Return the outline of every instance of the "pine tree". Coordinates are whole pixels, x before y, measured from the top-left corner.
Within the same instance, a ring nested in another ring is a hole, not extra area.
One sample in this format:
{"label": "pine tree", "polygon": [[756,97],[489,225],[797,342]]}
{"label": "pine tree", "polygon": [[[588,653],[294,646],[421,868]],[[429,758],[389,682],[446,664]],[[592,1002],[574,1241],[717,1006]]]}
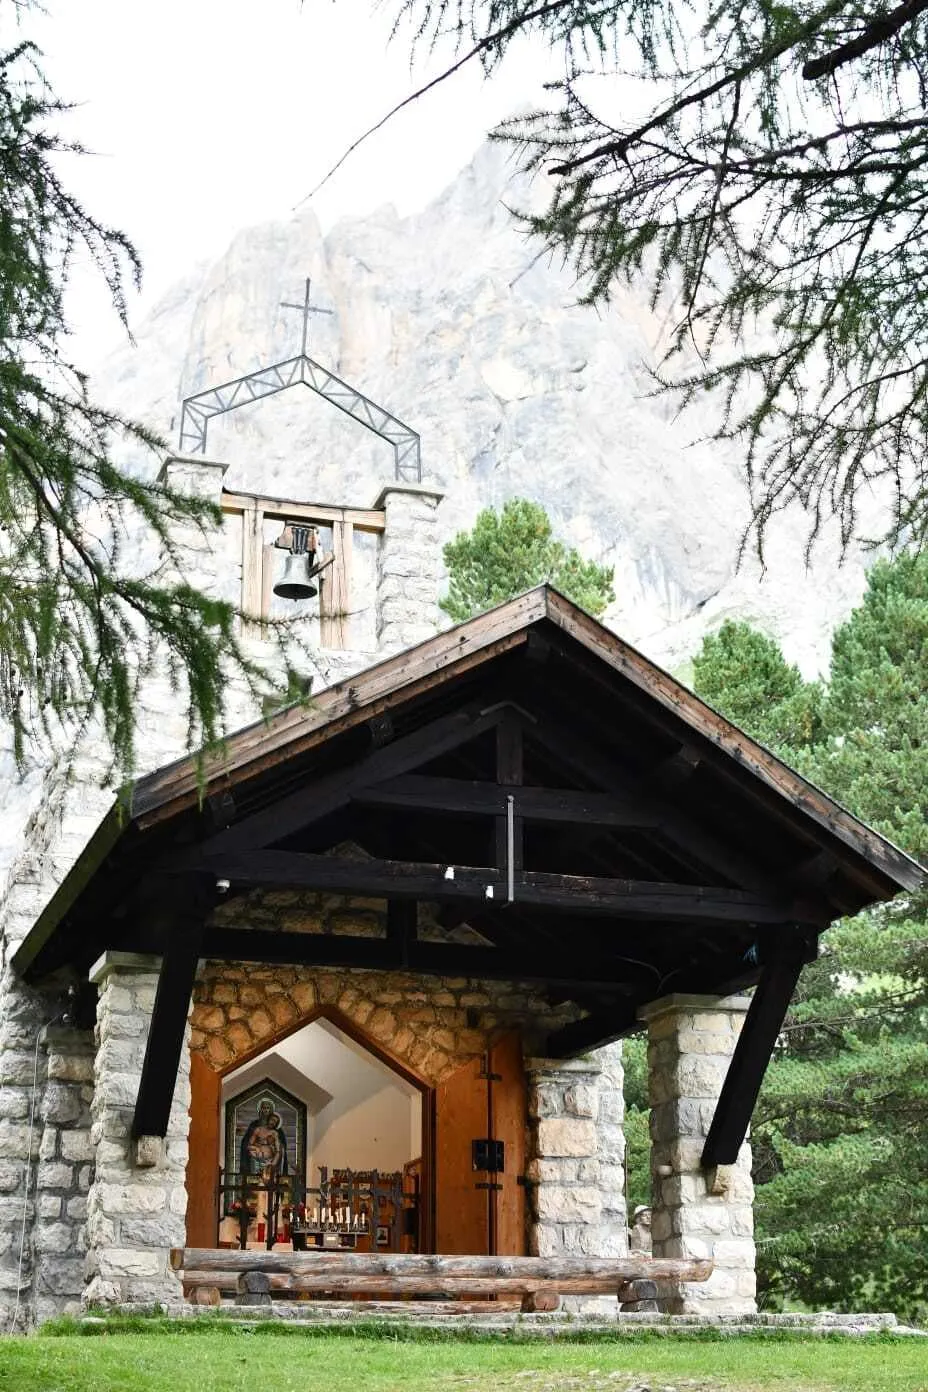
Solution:
{"label": "pine tree", "polygon": [[[839,1308],[886,1307],[916,1319],[928,1312],[928,1268],[924,1256],[928,1225],[928,898],[908,894],[885,906],[834,925],[823,938],[823,956],[805,969],[760,1096],[753,1126],[760,1277],[768,1303],[791,1299]],[[775,734],[777,750],[844,804],[917,856],[928,851],[928,556],[907,554],[873,567],[864,601],[835,635],[826,683],[804,686],[771,641],[740,624],[705,642],[696,665],[696,690],[761,740]],[[816,713],[810,726],[800,722],[801,743],[791,744],[797,702]]]}
{"label": "pine tree", "polygon": [[547,205],[526,210],[523,221],[552,253],[572,264],[588,302],[605,301],[632,277],[644,275],[654,300],[663,297],[670,334],[658,380],[705,404],[707,391],[718,393],[717,437],[744,440],[759,538],[773,514],[794,502],[807,508],[813,536],[829,514],[837,515],[845,542],[855,533],[859,497],[884,481],[895,536],[928,534],[928,479],[923,458],[928,415],[928,247],[922,230],[928,201],[928,13],[921,0],[888,5],[867,0],[809,0],[800,6],[760,0],[689,4],[681,0],[550,0],[526,4],[511,0],[395,0],[394,11],[409,23],[413,48],[455,35],[460,49],[446,76],[470,61],[491,75],[513,45],[528,34],[555,51],[559,74],[533,113],[504,123],[494,137],[512,142],[526,168],[543,172]]}
{"label": "pine tree", "polygon": [[694,686],[701,697],[773,750],[795,751],[812,743],[819,732],[821,694],[818,685],[805,683],[797,667],[786,662],[775,640],[753,629],[748,624],[728,620],[716,634],[707,635],[694,662]]}
{"label": "pine tree", "polygon": [[444,558],[449,574],[449,592],[441,602],[442,609],[457,623],[547,581],[595,617],[601,615],[614,598],[612,568],[585,561],[576,550],[555,539],[548,515],[540,505],[524,499],[512,499],[498,512],[487,508],[479,514],[471,532],[461,532],[444,547]]}
{"label": "pine tree", "polygon": [[[256,692],[269,684],[240,646],[235,606],[205,597],[184,579],[170,538],[175,528],[218,526],[218,510],[201,500],[180,495],[131,473],[118,462],[127,438],[153,451],[162,444],[148,430],[94,404],[84,376],[67,358],[64,296],[73,259],[87,253],[105,281],[114,307],[125,324],[127,283],[138,282],[141,266],[126,236],[96,221],[60,180],[58,155],[79,150],[54,133],[65,107],[48,89],[36,48],[25,40],[0,57],[0,587],[0,712],[11,725],[16,753],[21,759],[30,739],[76,739],[92,720],[100,719],[120,774],[130,773],[135,757],[135,704],[140,685],[157,666],[165,666],[187,700],[190,745],[216,742],[223,729],[225,686],[231,675],[243,676]],[[153,537],[176,576],[141,569],[135,555]]]}

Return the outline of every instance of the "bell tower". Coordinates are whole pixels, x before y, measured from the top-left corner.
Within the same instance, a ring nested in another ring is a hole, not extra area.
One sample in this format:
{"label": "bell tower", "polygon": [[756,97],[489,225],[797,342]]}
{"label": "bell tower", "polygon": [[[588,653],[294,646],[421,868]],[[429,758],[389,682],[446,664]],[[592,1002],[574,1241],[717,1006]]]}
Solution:
{"label": "bell tower", "polygon": [[[245,616],[246,634],[259,639],[281,606],[294,605],[295,628],[318,622],[318,645],[324,650],[372,654],[370,642],[359,645],[351,624],[357,608],[354,579],[356,542],[360,533],[376,536],[375,652],[397,650],[428,638],[442,625],[437,596],[441,570],[437,511],[443,495],[423,481],[420,438],[412,428],[311,357],[308,351],[312,316],[334,312],[313,302],[311,280],[306,278],[302,300],[280,302],[303,317],[299,353],[183,399],[180,415],[179,451],[165,460],[159,478],[174,489],[213,499],[223,513],[223,529],[240,559],[231,576],[220,573],[219,547],[184,557],[197,584],[238,602]],[[392,479],[385,482],[372,506],[347,505],[344,501],[318,503],[307,497],[283,498],[228,490],[223,483],[228,465],[206,458],[209,420],[302,384],[389,444],[393,453]]]}

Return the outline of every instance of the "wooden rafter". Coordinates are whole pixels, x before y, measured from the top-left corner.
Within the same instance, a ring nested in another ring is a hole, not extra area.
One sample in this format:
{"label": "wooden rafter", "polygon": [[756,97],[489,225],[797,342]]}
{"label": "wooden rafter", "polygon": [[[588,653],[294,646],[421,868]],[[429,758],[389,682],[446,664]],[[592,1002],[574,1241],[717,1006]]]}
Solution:
{"label": "wooden rafter", "polygon": [[367,807],[466,815],[499,815],[505,811],[507,792],[514,792],[519,817],[528,822],[578,823],[588,825],[641,829],[657,826],[657,816],[642,809],[635,799],[622,794],[555,788],[503,786],[485,781],[407,774],[384,780],[357,793],[353,800]]}
{"label": "wooden rafter", "polygon": [[355,795],[376,781],[402,773],[474,739],[501,721],[502,709],[485,710],[479,702],[465,707],[370,752],[347,768],[317,779],[277,800],[270,806],[241,819],[201,843],[202,854],[227,853],[267,846],[294,834],[347,805]]}

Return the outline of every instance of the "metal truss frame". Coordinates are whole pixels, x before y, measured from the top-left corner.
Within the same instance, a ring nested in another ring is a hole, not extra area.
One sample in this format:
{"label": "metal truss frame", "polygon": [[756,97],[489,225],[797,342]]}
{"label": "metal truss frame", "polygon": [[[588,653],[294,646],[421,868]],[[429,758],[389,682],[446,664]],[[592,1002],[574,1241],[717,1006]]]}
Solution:
{"label": "metal truss frame", "polygon": [[394,450],[395,476],[398,481],[421,483],[421,460],[420,437],[411,428],[323,367],[303,352],[295,357],[190,396],[183,401],[180,424],[180,450],[186,453],[205,454],[208,424],[211,418],[273,395],[299,384],[305,385],[390,444]]}

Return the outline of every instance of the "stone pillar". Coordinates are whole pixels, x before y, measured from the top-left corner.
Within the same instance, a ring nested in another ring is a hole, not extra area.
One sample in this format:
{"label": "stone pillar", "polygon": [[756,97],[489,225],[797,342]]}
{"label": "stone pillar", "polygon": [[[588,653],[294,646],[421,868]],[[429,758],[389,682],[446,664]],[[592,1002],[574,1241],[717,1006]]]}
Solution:
{"label": "stone pillar", "polygon": [[377,574],[377,640],[379,648],[406,648],[431,637],[442,625],[442,616],[438,604],[441,569],[441,550],[437,517],[438,507],[444,495],[430,487],[417,484],[395,483],[384,488],[374,506],[385,510],[386,529],[379,539]]}
{"label": "stone pillar", "polygon": [[622,1173],[623,1138],[612,1095],[601,1098],[602,1062],[596,1057],[573,1061],[527,1059],[529,1138],[527,1173],[530,1199],[530,1250],[532,1255],[623,1255],[627,1252]]}
{"label": "stone pillar", "polygon": [[228,464],[209,460],[198,455],[167,456],[158,474],[158,482],[163,483],[175,492],[203,498],[219,504],[221,496],[224,476],[228,469]]}
{"label": "stone pillar", "polygon": [[39,1323],[58,1315],[79,1313],[83,1286],[85,1224],[93,1154],[90,1130],[95,1048],[92,1032],[63,1025],[49,1025],[42,1033],[41,1044],[47,1059],[47,1082],[42,1100],[40,1160],[37,1171],[34,1258],[35,1319]]}
{"label": "stone pillar", "polygon": [[163,1142],[151,1145],[151,1138],[133,1141],[131,1129],[160,964],[159,958],[110,951],[97,962],[89,977],[99,988],[94,1090],[91,1133],[95,1152],[95,1169],[88,1199],[85,1305],[152,1304],[180,1300],[181,1284],[169,1267],[169,1248],[184,1245],[186,1204],[185,1178],[189,1099],[189,1049],[184,1043],[167,1134]]}
{"label": "stone pillar", "polygon": [[[206,524],[201,528],[192,520],[172,526],[171,539],[176,548],[180,571],[184,579],[201,591],[230,599],[235,604],[241,604],[241,564],[239,556],[237,567],[229,568],[225,558],[226,544],[221,527]],[[176,493],[219,504],[227,465],[193,456],[166,458],[157,479]]]}
{"label": "stone pillar", "polygon": [[599,1180],[602,1200],[602,1216],[603,1248],[599,1255],[627,1255],[628,1230],[625,1185],[625,1130],[624,1068],[622,1058],[622,1042],[616,1042],[595,1051],[593,1057],[598,1060],[601,1068],[598,1087],[597,1150],[600,1166]]}
{"label": "stone pillar", "polygon": [[756,1291],[750,1146],[743,1145],[736,1164],[707,1171],[700,1166],[701,1153],[750,999],[745,997],[714,998],[673,994],[650,1004],[639,1013],[648,1028],[648,1068],[651,1111],[652,1245],[654,1257],[711,1257],[716,1267],[708,1282],[679,1285],[660,1302],[668,1313],[735,1314],[754,1313]]}

